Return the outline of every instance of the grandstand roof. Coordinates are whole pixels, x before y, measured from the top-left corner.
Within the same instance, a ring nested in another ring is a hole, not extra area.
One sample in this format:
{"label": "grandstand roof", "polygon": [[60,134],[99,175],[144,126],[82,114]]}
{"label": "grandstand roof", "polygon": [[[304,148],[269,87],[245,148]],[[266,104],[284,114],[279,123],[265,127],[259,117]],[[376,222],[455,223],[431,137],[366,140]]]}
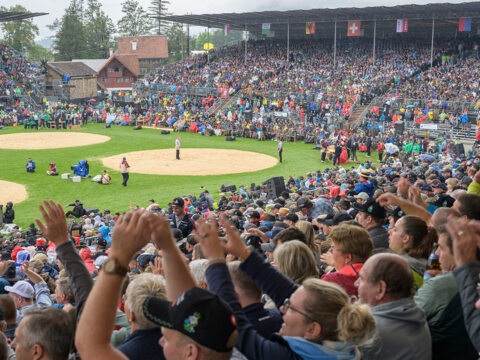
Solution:
{"label": "grandstand roof", "polygon": [[331,23],[335,21],[361,20],[366,21],[383,21],[400,19],[419,20],[431,20],[433,15],[437,21],[452,19],[463,17],[480,17],[480,1],[455,4],[447,3],[438,3],[423,5],[401,5],[389,7],[383,6],[356,8],[323,8],[306,10],[272,11],[237,13],[205,14],[199,15],[174,15],[161,17],[163,20],[192,25],[214,28],[222,28],[228,23],[233,30],[255,30],[263,23],[271,23],[273,28],[284,28],[288,24],[295,24],[308,22],[325,23]]}
{"label": "grandstand roof", "polygon": [[48,15],[48,13],[41,13],[21,12],[1,11],[0,12],[0,22],[16,21],[46,15]]}

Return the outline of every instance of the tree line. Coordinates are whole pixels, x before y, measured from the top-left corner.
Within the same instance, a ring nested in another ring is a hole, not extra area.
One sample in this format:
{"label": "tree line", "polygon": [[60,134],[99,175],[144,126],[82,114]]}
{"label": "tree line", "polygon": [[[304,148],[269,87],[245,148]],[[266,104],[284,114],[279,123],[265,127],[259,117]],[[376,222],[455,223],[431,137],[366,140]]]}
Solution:
{"label": "tree line", "polygon": [[[208,42],[213,43],[215,47],[225,46],[243,40],[243,31],[231,31],[229,36],[225,36],[223,28],[208,32],[206,31],[195,36],[190,36],[187,43],[186,26],[176,23],[167,23],[159,18],[168,15],[169,0],[152,0],[150,6],[146,9],[141,6],[137,0],[125,0],[121,3],[122,15],[116,25],[104,10],[102,4],[97,0],[71,0],[62,16],[58,18],[48,27],[54,32],[53,39],[54,54],[50,54],[46,49],[34,42],[39,33],[39,29],[31,19],[2,23],[3,42],[23,53],[27,54],[33,60],[50,59],[54,57],[56,61],[68,61],[81,58],[97,59],[109,57],[110,48],[116,49],[116,36],[133,36],[153,34],[163,34],[168,38],[169,57],[168,62],[176,61],[186,56],[188,44],[190,50],[204,50],[204,44]],[[28,11],[22,5],[16,5],[9,8],[1,7],[0,10],[9,11]]]}

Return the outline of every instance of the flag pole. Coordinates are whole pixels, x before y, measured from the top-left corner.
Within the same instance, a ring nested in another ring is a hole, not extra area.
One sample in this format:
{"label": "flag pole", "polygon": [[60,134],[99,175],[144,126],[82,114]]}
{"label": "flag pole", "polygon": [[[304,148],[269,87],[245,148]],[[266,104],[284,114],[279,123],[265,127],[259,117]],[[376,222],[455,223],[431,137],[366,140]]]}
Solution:
{"label": "flag pole", "polygon": [[287,64],[289,61],[289,24],[287,21]]}
{"label": "flag pole", "polygon": [[337,22],[335,19],[334,26],[334,55],[333,53],[334,57],[334,69],[336,66],[336,41],[337,35],[336,37],[337,33]]}
{"label": "flag pole", "polygon": [[376,56],[374,55],[376,55],[375,51],[376,39],[376,19],[374,19],[374,27],[373,44],[373,60],[372,67],[375,67],[375,60]]}
{"label": "flag pole", "polygon": [[246,65],[247,62],[247,39],[248,41],[247,36],[247,26],[245,23],[245,46],[244,61]]}
{"label": "flag pole", "polygon": [[432,70],[433,66],[433,57],[434,39],[435,21],[434,14],[432,17],[432,32],[431,49],[431,53],[430,64],[431,62],[430,70]]}
{"label": "flag pole", "polygon": [[208,42],[207,49],[207,62],[209,65],[209,54],[210,48],[209,33],[209,26],[207,29],[207,44]]}

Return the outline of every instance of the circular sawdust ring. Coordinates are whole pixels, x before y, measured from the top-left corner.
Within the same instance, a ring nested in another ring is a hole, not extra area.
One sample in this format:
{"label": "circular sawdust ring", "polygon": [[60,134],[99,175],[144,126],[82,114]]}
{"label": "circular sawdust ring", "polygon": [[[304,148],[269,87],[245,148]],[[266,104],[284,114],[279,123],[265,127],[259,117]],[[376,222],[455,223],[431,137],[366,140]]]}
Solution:
{"label": "circular sawdust ring", "polygon": [[0,135],[0,149],[27,150],[52,149],[61,148],[85,146],[102,143],[109,141],[111,137],[96,134],[81,132],[29,132],[27,133],[19,133]]}
{"label": "circular sawdust ring", "polygon": [[140,151],[125,153],[101,159],[104,165],[112,169],[118,170],[123,157],[125,157],[130,166],[129,172],[134,173],[164,175],[220,175],[258,171],[272,167],[278,163],[277,159],[271,156],[259,153],[246,151],[221,149],[197,148],[186,148],[180,150],[180,160],[176,160],[175,155],[175,149],[171,149]]}
{"label": "circular sawdust ring", "polygon": [[29,197],[28,196],[25,186],[21,184],[2,180],[0,180],[0,189],[3,189],[0,192],[0,204],[6,205],[7,202],[10,201],[16,204],[25,200]]}

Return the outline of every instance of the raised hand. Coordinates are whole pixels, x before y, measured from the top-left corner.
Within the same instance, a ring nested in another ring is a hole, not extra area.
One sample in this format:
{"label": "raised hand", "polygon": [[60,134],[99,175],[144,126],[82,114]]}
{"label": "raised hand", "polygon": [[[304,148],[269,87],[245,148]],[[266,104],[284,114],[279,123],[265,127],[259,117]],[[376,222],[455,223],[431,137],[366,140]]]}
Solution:
{"label": "raised hand", "polygon": [[454,257],[457,267],[462,265],[467,262],[476,261],[476,249],[480,243],[479,222],[475,221],[469,221],[463,218],[457,218],[450,215],[446,227],[452,239]]}
{"label": "raised hand", "polygon": [[151,231],[148,225],[147,217],[151,214],[143,214],[137,211],[129,212],[121,216],[114,228],[111,245],[110,255],[119,261],[121,265],[127,268],[130,261],[133,255],[149,242],[151,234]]}
{"label": "raised hand", "polygon": [[243,260],[244,260],[250,255],[251,251],[245,243],[241,238],[237,230],[231,225],[226,216],[223,215],[220,220],[220,223],[224,228],[226,232],[227,243],[222,245],[228,253],[230,253],[235,256]]}
{"label": "raised hand", "polygon": [[162,258],[158,256],[156,258],[155,256],[154,262],[150,261],[150,267],[153,274],[159,275],[163,275],[163,269]]}
{"label": "raised hand", "polygon": [[394,195],[391,193],[388,192],[381,195],[377,198],[377,202],[382,206],[384,207],[389,205],[393,206],[397,206],[398,204],[397,200],[398,198]]}
{"label": "raised hand", "polygon": [[57,204],[52,200],[43,200],[43,205],[40,204],[38,207],[41,213],[44,223],[42,223],[40,219],[36,218],[35,221],[39,227],[45,237],[50,241],[54,243],[57,247],[69,241],[66,221],[62,206],[61,204]]}
{"label": "raised hand", "polygon": [[200,219],[196,221],[195,237],[196,241],[201,244],[202,249],[204,254],[207,259],[221,258],[225,258],[225,252],[220,242],[217,231],[216,222],[210,223],[206,223],[204,219]]}
{"label": "raised hand", "polygon": [[158,216],[152,215],[148,217],[148,224],[151,231],[151,237],[152,241],[157,249],[159,250],[175,246],[175,241],[172,234],[169,221],[166,218]]}

